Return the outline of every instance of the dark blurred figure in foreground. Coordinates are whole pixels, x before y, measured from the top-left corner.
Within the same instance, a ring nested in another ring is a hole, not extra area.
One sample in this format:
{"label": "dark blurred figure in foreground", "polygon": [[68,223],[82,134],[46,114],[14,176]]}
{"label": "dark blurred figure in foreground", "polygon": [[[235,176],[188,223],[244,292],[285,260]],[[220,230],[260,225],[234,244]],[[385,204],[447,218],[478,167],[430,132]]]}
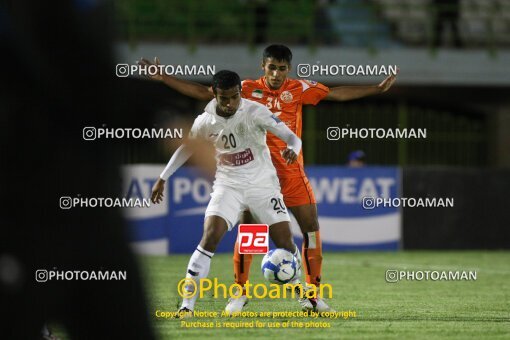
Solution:
{"label": "dark blurred figure in foreground", "polygon": [[[0,6],[0,39],[3,70],[0,85],[0,150],[2,186],[1,204],[2,214],[2,235],[0,239],[0,301],[2,326],[0,330],[2,339],[37,339],[46,320],[63,326],[71,339],[154,339],[137,266],[129,249],[123,222],[116,208],[85,208],[59,209],[60,196],[105,197],[120,197],[118,190],[118,162],[114,146],[83,141],[82,128],[106,123],[111,126],[137,126],[129,118],[135,116],[118,86],[119,81],[115,79],[109,26],[112,22],[104,2],[88,0],[42,2],[17,0]],[[37,283],[35,272],[39,270],[126,271],[128,280],[107,281],[55,280]]]}

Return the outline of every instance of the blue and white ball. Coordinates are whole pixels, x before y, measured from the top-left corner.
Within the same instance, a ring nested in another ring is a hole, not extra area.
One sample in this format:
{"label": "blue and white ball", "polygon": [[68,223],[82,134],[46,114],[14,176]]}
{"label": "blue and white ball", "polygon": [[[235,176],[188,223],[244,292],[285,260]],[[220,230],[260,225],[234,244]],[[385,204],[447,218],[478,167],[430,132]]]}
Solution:
{"label": "blue and white ball", "polygon": [[299,264],[296,258],[292,253],[285,249],[273,249],[266,254],[263,259],[261,265],[262,273],[265,279],[271,283],[282,284],[288,283],[299,276],[300,271]]}

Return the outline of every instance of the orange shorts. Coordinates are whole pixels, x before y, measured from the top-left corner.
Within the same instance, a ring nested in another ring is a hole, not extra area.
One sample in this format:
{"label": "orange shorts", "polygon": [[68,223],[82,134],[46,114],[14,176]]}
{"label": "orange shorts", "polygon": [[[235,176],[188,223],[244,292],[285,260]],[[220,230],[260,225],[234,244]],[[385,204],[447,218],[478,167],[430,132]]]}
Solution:
{"label": "orange shorts", "polygon": [[287,207],[291,207],[310,204],[316,204],[315,196],[314,195],[311,184],[306,176],[302,177],[286,178],[280,178],[279,180],[281,188],[281,193],[283,194],[284,202]]}

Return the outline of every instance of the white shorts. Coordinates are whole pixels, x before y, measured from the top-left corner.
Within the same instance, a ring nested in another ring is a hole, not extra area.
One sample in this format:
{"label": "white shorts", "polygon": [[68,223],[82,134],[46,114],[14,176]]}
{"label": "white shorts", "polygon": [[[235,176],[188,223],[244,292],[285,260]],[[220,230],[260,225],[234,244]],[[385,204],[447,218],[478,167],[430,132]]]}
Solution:
{"label": "white shorts", "polygon": [[205,213],[205,218],[215,215],[223,218],[227,223],[229,232],[235,226],[240,219],[241,214],[246,210],[250,210],[254,219],[259,223],[271,225],[285,221],[290,222],[290,218],[283,200],[283,196],[277,186],[253,188],[236,188],[229,186],[216,183],[213,187],[213,191],[211,194],[211,199]]}

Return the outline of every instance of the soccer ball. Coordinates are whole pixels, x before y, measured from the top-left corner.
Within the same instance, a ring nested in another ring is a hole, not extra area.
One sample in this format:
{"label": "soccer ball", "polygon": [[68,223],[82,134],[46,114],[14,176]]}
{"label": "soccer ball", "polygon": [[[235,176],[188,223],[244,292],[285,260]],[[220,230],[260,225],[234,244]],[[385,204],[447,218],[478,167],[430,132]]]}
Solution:
{"label": "soccer ball", "polygon": [[292,253],[285,249],[273,249],[266,254],[263,259],[261,265],[262,274],[266,280],[272,283],[283,284],[288,283],[295,278],[300,276],[300,267],[297,259]]}

